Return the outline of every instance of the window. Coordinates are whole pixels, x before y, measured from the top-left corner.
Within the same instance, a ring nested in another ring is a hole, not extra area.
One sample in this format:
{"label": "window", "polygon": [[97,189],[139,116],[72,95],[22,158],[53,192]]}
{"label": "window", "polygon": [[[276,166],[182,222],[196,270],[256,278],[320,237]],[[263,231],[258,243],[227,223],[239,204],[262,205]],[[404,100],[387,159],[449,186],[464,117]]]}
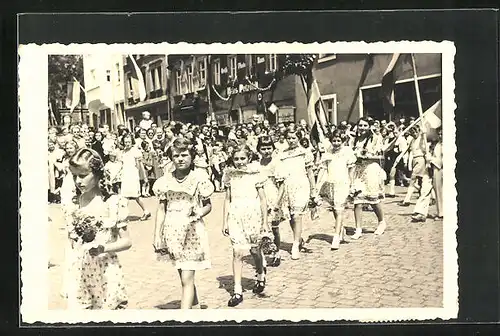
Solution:
{"label": "window", "polygon": [[275,72],[277,69],[277,58],[276,54],[270,54],[266,59],[266,72]]}
{"label": "window", "polygon": [[256,74],[255,67],[254,57],[253,55],[249,55],[247,59],[248,67],[247,65],[248,70],[248,74],[250,77]]}
{"label": "window", "polygon": [[336,58],[336,54],[319,54],[318,63],[326,62],[331,60],[335,60]]}
{"label": "window", "polygon": [[188,65],[187,68],[187,92],[192,92],[194,91],[193,86],[193,67],[192,65]]}
{"label": "window", "polygon": [[201,62],[200,60],[198,64],[199,76],[199,83],[200,87],[204,87],[206,83],[206,58],[204,58]]}
{"label": "window", "polygon": [[182,91],[181,84],[182,86],[182,72],[179,68],[177,71],[176,69],[176,82],[177,94],[183,94]]}
{"label": "window", "polygon": [[338,124],[337,115],[337,95],[335,94],[331,94],[327,95],[321,96],[324,104],[325,112],[327,118],[329,122],[334,124],[336,125]]}
{"label": "window", "polygon": [[132,76],[129,72],[129,74],[127,74],[128,88],[129,88],[128,93],[128,98],[131,98],[133,95],[133,87],[132,80]]}
{"label": "window", "polygon": [[213,63],[213,84],[216,85],[220,85],[221,81],[221,74],[220,69],[221,71],[220,64],[220,60],[215,60]]}
{"label": "window", "polygon": [[142,66],[141,71],[143,77],[144,85],[146,90],[148,89],[147,80],[147,76],[146,76],[147,74],[146,69],[147,68],[143,67]]}
{"label": "window", "polygon": [[237,75],[237,60],[236,56],[229,56],[229,68],[230,72],[229,74],[232,80],[236,79]]}
{"label": "window", "polygon": [[111,81],[111,70],[106,70],[106,81],[109,82]]}
{"label": "window", "polygon": [[161,65],[154,66],[156,67],[151,68],[150,73],[152,86],[150,90],[152,92],[162,89],[161,70]]}
{"label": "window", "polygon": [[115,64],[116,69],[117,81],[117,83],[120,83],[121,79],[121,75],[120,64],[118,63]]}
{"label": "window", "polygon": [[91,87],[95,87],[96,85],[96,80],[95,69],[91,69],[90,72],[90,77],[91,81],[90,85]]}

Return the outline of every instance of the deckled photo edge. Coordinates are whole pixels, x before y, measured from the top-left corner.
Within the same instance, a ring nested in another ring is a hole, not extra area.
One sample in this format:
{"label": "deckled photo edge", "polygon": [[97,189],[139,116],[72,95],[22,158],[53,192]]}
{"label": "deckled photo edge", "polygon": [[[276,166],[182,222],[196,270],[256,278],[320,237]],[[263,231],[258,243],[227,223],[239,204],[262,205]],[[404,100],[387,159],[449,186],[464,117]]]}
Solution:
{"label": "deckled photo edge", "polygon": [[[354,53],[425,52],[442,53],[443,97],[444,112],[443,116],[444,134],[443,145],[446,149],[444,156],[446,176],[444,180],[445,200],[445,215],[443,235],[444,243],[444,308],[400,309],[331,309],[281,310],[284,314],[275,320],[312,321],[330,320],[332,313],[341,312],[335,320],[389,321],[418,320],[440,318],[447,319],[456,317],[458,310],[458,268],[456,232],[457,227],[456,180],[455,176],[456,154],[454,112],[456,105],[454,99],[454,58],[456,50],[452,41],[436,42],[424,41],[420,42],[401,41],[369,43],[361,42],[340,42],[307,44],[299,43],[267,43],[245,44],[240,42],[229,44],[191,44],[187,43],[171,44],[116,44],[110,45],[74,44],[24,45],[19,48],[19,70],[20,144],[21,204],[20,213],[22,302],[21,311],[23,322],[65,322],[72,323],[109,320],[108,316],[117,322],[149,322],[157,320],[171,320],[188,321],[243,321],[248,320],[265,321],[269,318],[258,310],[223,310],[229,317],[223,320],[216,316],[217,311],[202,311],[191,313],[204,317],[200,319],[188,317],[181,311],[138,311],[128,310],[116,312],[85,312],[80,315],[91,319],[79,319],[68,312],[47,310],[48,282],[46,264],[49,258],[46,240],[39,237],[47,237],[46,177],[44,172],[27,168],[37,166],[46,160],[47,155],[44,141],[33,141],[46,138],[47,120],[44,109],[47,102],[47,57],[51,54],[107,53],[112,52],[125,54],[135,52],[164,53],[167,47],[176,54],[191,53],[220,53],[220,47],[227,48],[227,53],[238,51],[255,53],[262,49],[262,53],[276,52],[309,53],[334,49],[339,53]],[[137,315],[144,313],[153,317],[144,319]],[[387,318],[389,311],[393,317]],[[36,222],[34,227],[28,225]],[[433,315],[425,314],[431,311]]]}

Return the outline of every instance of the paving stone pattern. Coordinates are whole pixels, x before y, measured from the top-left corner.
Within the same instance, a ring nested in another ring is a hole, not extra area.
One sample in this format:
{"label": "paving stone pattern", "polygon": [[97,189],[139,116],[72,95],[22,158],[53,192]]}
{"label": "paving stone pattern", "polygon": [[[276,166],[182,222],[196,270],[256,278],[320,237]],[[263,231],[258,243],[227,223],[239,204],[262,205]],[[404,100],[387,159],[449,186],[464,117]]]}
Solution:
{"label": "paving stone pattern", "polygon": [[[276,268],[268,267],[267,284],[265,291],[260,295],[253,294],[252,289],[255,273],[251,256],[245,258],[243,277],[244,302],[235,308],[227,308],[227,302],[233,290],[230,240],[222,236],[221,229],[223,194],[217,192],[212,198],[213,209],[206,219],[209,235],[213,268],[196,273],[196,283],[202,308],[248,309],[256,308],[345,308],[442,307],[443,293],[443,238],[442,221],[429,220],[425,223],[412,223],[410,217],[413,207],[399,207],[396,203],[402,199],[406,190],[399,187],[397,198],[383,200],[388,228],[380,238],[372,235],[377,223],[375,214],[370,211],[363,212],[365,234],[357,241],[348,239],[337,251],[330,251],[333,227],[333,215],[325,208],[320,210],[320,219],[313,221],[307,215],[304,220],[304,239],[308,240],[307,247],[310,253],[303,253],[300,260],[294,262],[290,257],[292,234],[287,222],[281,224],[283,257],[281,265]],[[157,261],[152,246],[154,223],[152,219],[144,222],[137,221],[140,210],[135,203],[131,203],[129,228],[133,243],[132,249],[118,254],[124,269],[129,297],[129,309],[162,309],[179,308],[180,303],[181,287],[177,272],[170,263]],[[51,263],[49,268],[50,286],[49,309],[64,309],[66,304],[59,294],[62,283],[65,232],[60,206],[50,204],[51,229],[49,235]],[[353,233],[354,221],[353,211],[350,207],[345,214],[344,221],[349,235]],[[156,205],[155,198],[148,198],[145,203],[153,212]],[[431,213],[436,209],[431,206]]]}

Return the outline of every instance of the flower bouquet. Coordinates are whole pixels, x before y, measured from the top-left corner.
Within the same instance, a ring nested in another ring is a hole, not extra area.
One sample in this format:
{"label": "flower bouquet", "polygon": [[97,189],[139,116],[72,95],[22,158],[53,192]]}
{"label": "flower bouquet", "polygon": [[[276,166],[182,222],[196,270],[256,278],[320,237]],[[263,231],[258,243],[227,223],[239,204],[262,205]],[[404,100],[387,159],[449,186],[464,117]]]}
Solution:
{"label": "flower bouquet", "polygon": [[270,234],[263,233],[262,237],[259,243],[259,246],[265,255],[270,255],[270,254],[278,252],[277,246],[276,245],[273,241],[274,236],[273,238]]}
{"label": "flower bouquet", "polygon": [[314,197],[311,197],[308,203],[308,208],[310,209],[311,219],[312,220],[314,220],[319,219],[318,208],[321,204],[320,198],[318,197],[312,196]]}
{"label": "flower bouquet", "polygon": [[70,232],[70,238],[76,242],[83,244],[93,243],[96,239],[97,234],[103,227],[103,220],[99,219],[94,216],[85,214],[79,211],[75,211],[72,215],[72,224]]}

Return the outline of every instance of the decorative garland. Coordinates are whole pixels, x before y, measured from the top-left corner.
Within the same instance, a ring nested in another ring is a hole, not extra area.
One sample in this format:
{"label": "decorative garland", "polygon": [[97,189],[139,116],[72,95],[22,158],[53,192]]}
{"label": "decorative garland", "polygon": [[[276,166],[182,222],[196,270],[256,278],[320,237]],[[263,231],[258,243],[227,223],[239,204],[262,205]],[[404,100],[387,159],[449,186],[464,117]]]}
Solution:
{"label": "decorative garland", "polygon": [[[270,84],[266,87],[262,88],[256,85],[250,81],[248,77],[245,77],[246,82],[252,87],[260,92],[269,90],[277,81],[287,75],[295,75],[302,76],[307,78],[310,74],[311,69],[317,56],[313,54],[293,54],[291,55],[287,55],[284,63],[282,67],[278,71],[274,72],[274,76]],[[233,95],[229,95],[228,97],[223,97],[216,89],[214,85],[212,85],[212,89],[219,98],[224,101],[230,101]],[[236,88],[237,78],[230,81],[232,88]]]}
{"label": "decorative garland", "polygon": [[261,88],[255,85],[251,82],[250,81],[248,77],[245,78],[248,84],[254,88],[259,91],[265,91],[269,90],[276,81],[276,78],[273,78],[271,82],[267,87],[263,88]]}
{"label": "decorative garland", "polygon": [[218,97],[224,101],[228,101],[230,100],[232,96],[231,95],[226,98],[221,96],[217,90],[216,90],[214,85],[212,85],[212,89],[216,94]]}

